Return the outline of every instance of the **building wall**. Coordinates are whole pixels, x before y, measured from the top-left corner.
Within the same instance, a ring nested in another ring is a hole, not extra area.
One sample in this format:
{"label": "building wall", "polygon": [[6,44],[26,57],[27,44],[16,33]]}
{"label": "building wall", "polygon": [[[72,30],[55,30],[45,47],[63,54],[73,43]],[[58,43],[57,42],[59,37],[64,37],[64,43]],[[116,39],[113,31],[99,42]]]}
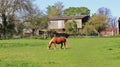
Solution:
{"label": "building wall", "polygon": [[77,23],[77,28],[82,28],[82,20],[80,19],[78,19],[74,21],[78,22]]}
{"label": "building wall", "polygon": [[53,20],[55,21],[50,21],[48,25],[49,25],[48,28],[49,29],[63,29],[65,27],[64,22],[64,20]]}
{"label": "building wall", "polygon": [[118,28],[107,28],[105,29],[101,31],[100,30],[100,35],[103,36],[112,36],[118,34]]}
{"label": "building wall", "polygon": [[[65,21],[66,20],[53,20],[55,21],[50,21],[48,25],[48,29],[61,29],[65,28],[65,23],[68,21],[72,21],[73,20],[69,20]],[[77,28],[82,28],[82,21],[83,20],[79,19],[74,20],[77,22]]]}
{"label": "building wall", "polygon": [[23,29],[23,36],[30,37],[28,36],[32,36],[32,31],[33,33],[32,29]]}

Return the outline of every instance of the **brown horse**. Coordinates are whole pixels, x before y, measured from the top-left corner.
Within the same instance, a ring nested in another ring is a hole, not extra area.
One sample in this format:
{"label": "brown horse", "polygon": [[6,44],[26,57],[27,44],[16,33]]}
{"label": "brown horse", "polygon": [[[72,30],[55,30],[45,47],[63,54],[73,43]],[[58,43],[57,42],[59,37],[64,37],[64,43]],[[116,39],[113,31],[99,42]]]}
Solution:
{"label": "brown horse", "polygon": [[64,48],[66,48],[66,38],[61,36],[62,37],[53,37],[50,41],[48,45],[48,49],[50,49],[51,45],[54,44],[54,49],[56,49],[56,44],[61,44],[61,48],[62,48],[64,43]]}

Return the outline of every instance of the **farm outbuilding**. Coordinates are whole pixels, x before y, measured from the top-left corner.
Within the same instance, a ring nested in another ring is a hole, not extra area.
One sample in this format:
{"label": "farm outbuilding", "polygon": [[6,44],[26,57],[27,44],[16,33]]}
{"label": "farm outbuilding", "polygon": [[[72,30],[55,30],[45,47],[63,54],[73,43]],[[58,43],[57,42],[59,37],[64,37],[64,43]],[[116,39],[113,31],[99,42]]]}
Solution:
{"label": "farm outbuilding", "polygon": [[103,36],[112,36],[116,34],[118,34],[118,28],[107,28],[103,29],[101,32],[100,30],[100,35]]}
{"label": "farm outbuilding", "polygon": [[67,21],[72,21],[73,20],[77,22],[77,27],[78,29],[82,29],[82,24],[88,20],[89,18],[90,17],[86,15],[83,15],[79,16],[61,16],[49,18],[48,29],[51,30],[56,30],[60,32],[64,31],[62,30],[65,29],[65,23],[67,23]]}

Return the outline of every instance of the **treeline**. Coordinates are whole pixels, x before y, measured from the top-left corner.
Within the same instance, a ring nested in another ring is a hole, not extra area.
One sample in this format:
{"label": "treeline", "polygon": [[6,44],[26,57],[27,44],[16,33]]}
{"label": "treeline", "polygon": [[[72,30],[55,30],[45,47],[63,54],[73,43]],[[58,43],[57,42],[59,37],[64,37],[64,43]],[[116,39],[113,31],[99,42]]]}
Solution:
{"label": "treeline", "polygon": [[[100,30],[101,30],[107,27],[116,27],[117,25],[117,18],[112,16],[110,9],[104,7],[98,8],[97,12],[95,13],[91,16],[90,15],[90,9],[86,7],[71,7],[64,9],[64,6],[62,2],[57,2],[53,5],[49,5],[46,9],[48,10],[44,11],[41,11],[33,2],[33,0],[0,0],[0,31],[0,37],[4,38],[13,37],[15,35],[23,35],[23,29],[25,28],[29,29],[29,28],[33,30],[33,35],[35,35],[34,32],[36,32],[39,28],[40,30],[45,29],[47,29],[48,25],[48,18],[58,16],[75,16],[86,15],[90,16],[90,20],[89,18],[88,22],[83,25],[82,35],[83,34],[88,35],[93,33],[97,33],[98,34]],[[73,33],[78,31],[74,30],[76,29],[75,21],[74,21],[70,23],[73,25],[69,26],[69,23],[67,27],[68,28],[66,28],[68,32],[72,31]],[[75,27],[71,29],[68,29],[72,27],[70,26]]]}

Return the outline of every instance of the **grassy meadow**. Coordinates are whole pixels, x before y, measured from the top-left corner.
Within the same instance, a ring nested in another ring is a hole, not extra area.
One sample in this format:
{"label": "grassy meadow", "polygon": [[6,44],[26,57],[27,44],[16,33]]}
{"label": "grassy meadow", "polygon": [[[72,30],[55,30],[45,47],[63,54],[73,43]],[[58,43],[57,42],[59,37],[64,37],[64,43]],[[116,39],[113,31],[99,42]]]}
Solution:
{"label": "grassy meadow", "polygon": [[60,49],[60,45],[57,45],[57,49],[55,50],[54,50],[52,45],[52,49],[50,50],[47,49],[47,45],[49,41],[49,39],[45,40],[37,39],[18,39],[4,40],[0,40],[0,67],[119,67],[120,65],[120,39],[119,37],[109,38],[101,38],[95,37],[93,38],[89,37],[85,37],[83,38],[68,38],[67,47],[67,49]]}

